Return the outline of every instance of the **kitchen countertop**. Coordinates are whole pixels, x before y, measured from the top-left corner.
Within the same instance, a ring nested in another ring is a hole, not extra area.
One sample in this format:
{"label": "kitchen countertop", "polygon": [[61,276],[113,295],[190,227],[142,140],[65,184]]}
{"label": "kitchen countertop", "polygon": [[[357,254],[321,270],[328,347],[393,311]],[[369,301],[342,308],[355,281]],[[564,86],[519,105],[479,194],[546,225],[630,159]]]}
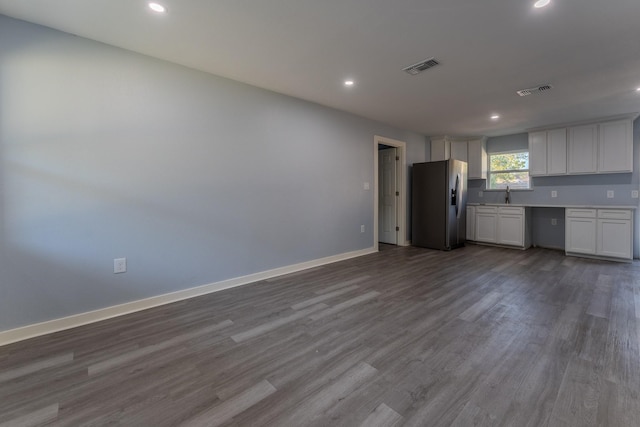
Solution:
{"label": "kitchen countertop", "polygon": [[638,206],[626,206],[604,205],[568,205],[536,204],[518,204],[512,203],[508,204],[502,203],[467,203],[468,206],[495,206],[510,207],[552,208],[565,208],[588,209],[627,209],[634,210],[638,209]]}

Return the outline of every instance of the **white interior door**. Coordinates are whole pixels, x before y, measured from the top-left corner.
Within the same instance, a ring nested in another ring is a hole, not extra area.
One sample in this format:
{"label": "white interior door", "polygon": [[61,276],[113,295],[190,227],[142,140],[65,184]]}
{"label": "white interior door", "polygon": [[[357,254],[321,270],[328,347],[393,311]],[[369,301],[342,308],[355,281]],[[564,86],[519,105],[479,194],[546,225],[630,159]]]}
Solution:
{"label": "white interior door", "polygon": [[378,223],[379,231],[378,235],[380,243],[397,244],[397,202],[398,197],[397,188],[397,171],[396,148],[387,148],[378,151],[379,161],[379,219]]}

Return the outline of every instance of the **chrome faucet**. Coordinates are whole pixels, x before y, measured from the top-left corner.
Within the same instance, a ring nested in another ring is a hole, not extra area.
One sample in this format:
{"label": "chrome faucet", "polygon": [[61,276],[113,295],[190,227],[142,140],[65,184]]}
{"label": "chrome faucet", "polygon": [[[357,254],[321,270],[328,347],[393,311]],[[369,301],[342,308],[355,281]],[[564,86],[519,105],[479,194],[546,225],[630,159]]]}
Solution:
{"label": "chrome faucet", "polygon": [[510,204],[510,190],[508,185],[506,188],[505,200],[505,204]]}

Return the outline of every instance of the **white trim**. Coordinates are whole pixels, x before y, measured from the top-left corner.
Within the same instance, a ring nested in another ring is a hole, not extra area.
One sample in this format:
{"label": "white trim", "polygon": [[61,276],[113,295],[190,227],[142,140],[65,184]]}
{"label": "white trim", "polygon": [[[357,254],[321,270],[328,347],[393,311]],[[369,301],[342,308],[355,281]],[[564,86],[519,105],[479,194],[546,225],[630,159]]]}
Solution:
{"label": "white trim", "polygon": [[378,210],[379,203],[378,196],[379,189],[378,174],[379,167],[378,162],[378,145],[381,144],[398,148],[397,153],[400,158],[400,163],[398,176],[399,180],[400,194],[398,202],[398,237],[397,241],[399,246],[407,246],[406,237],[406,214],[407,180],[406,143],[404,142],[376,135],[375,134],[373,143],[374,155],[374,204],[373,241],[374,248],[378,250],[378,223],[379,219]]}
{"label": "white trim", "polygon": [[100,321],[155,307],[251,283],[316,267],[377,252],[377,247],[364,249],[340,254],[287,266],[200,286],[113,306],[30,325],[0,332],[0,346]]}

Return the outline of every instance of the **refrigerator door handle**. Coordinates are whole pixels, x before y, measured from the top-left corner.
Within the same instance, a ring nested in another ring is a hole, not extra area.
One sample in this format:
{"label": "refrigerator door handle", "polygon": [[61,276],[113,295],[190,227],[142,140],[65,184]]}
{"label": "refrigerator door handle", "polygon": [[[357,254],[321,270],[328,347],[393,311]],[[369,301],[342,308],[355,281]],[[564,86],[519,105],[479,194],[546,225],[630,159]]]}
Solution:
{"label": "refrigerator door handle", "polygon": [[459,207],[458,198],[460,188],[460,174],[457,174],[456,177],[455,187],[452,191],[452,197],[451,204],[455,206],[455,208],[456,218],[460,218],[460,211]]}

